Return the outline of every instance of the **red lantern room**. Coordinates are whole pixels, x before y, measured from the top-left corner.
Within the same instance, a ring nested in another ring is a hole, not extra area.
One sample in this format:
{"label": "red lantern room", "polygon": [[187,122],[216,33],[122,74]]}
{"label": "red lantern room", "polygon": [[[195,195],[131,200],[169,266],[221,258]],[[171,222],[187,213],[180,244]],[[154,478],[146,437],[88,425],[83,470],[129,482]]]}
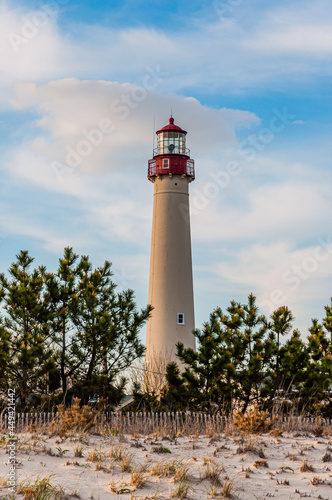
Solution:
{"label": "red lantern room", "polygon": [[187,132],[174,124],[174,119],[172,116],[169,120],[169,124],[156,132],[157,136],[157,147],[153,152],[153,159],[149,160],[148,171],[148,179],[153,182],[155,178],[164,175],[180,175],[184,177],[188,177],[190,183],[195,177],[194,160],[190,159],[190,150],[186,148],[186,136]]}

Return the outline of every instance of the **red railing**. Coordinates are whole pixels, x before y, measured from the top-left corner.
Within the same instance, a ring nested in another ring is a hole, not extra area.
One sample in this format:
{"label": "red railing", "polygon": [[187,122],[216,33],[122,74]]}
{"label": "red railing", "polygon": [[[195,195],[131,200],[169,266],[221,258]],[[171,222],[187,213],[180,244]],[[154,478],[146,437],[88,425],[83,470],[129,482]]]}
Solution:
{"label": "red railing", "polygon": [[148,177],[156,175],[157,169],[156,160],[154,159],[150,159],[148,163]]}
{"label": "red railing", "polygon": [[186,175],[190,176],[194,178],[195,178],[195,172],[194,161],[193,159],[189,159],[188,161],[187,159],[187,171]]}
{"label": "red railing", "polygon": [[155,159],[150,159],[148,166],[148,178],[158,175],[167,175],[171,174],[178,175],[185,175],[190,177],[193,179],[195,178],[195,174],[194,159],[181,159],[181,162],[175,162],[173,165],[171,162],[169,168],[164,168],[161,162]]}

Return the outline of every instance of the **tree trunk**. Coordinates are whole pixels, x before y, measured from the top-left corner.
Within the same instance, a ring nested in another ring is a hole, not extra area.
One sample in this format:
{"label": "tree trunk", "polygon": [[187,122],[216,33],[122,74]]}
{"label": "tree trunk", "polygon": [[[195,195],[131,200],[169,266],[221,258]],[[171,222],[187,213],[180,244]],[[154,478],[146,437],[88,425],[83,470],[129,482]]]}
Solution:
{"label": "tree trunk", "polygon": [[61,361],[61,365],[60,370],[61,368],[61,374],[62,388],[63,394],[65,394],[67,390],[67,378],[65,369],[66,369],[65,363],[66,351],[66,337],[65,324],[63,325],[62,338],[62,346]]}

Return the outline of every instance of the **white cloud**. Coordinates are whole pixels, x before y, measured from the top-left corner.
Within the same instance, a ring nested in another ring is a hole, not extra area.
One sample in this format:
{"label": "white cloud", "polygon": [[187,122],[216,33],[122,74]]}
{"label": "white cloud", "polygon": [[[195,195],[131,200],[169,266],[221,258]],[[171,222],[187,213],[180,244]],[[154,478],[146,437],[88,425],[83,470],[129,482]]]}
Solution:
{"label": "white cloud", "polygon": [[0,209],[0,223],[1,231],[7,233],[6,237],[19,235],[28,238],[33,238],[40,242],[45,250],[57,253],[62,252],[63,248],[69,244],[75,246],[82,246],[87,243],[87,234],[72,233],[69,228],[62,227],[62,232],[58,230],[57,224],[47,224],[43,221],[38,219],[37,217],[33,220],[29,217],[28,210],[23,210],[19,206],[15,212],[6,204],[1,202]]}
{"label": "white cloud", "polygon": [[1,92],[0,103],[3,107],[7,106],[11,91],[12,81],[23,80],[41,81],[53,77],[62,72],[67,53],[66,42],[60,35],[57,26],[57,13],[51,15],[46,12],[43,5],[39,10],[33,11],[23,7],[14,8],[5,2],[0,2],[0,57],[1,79],[0,88]]}
{"label": "white cloud", "polygon": [[[13,104],[19,110],[30,109],[41,116],[35,123],[37,137],[26,146],[30,151],[28,163],[23,159],[26,153],[15,152],[10,167],[10,171],[17,170],[29,180],[54,190],[71,190],[76,196],[81,192],[80,180],[74,184],[70,181],[62,184],[55,183],[50,168],[56,162],[65,166],[79,174],[89,173],[94,175],[102,171],[120,171],[133,169],[143,174],[149,152],[152,148],[153,115],[167,119],[171,108],[180,125],[184,128],[190,128],[189,142],[195,149],[196,154],[206,152],[213,154],[224,145],[230,146],[235,144],[235,129],[246,125],[250,126],[259,122],[258,118],[251,112],[227,109],[215,110],[202,106],[197,100],[185,98],[175,95],[163,95],[154,90],[140,89],[134,85],[102,81],[98,82],[80,81],[71,78],[52,82],[38,86],[32,83],[16,83]],[[36,162],[32,161],[32,155],[36,156]],[[164,125],[157,122],[156,127]]]}
{"label": "white cloud", "polygon": [[[306,240],[314,234],[323,234],[328,222],[332,207],[330,196],[324,186],[317,179],[317,171],[313,170],[310,177],[304,181],[300,178],[280,180],[271,183],[271,178],[264,182],[260,181],[257,175],[250,177],[253,173],[247,164],[247,171],[243,170],[235,177],[230,177],[229,183],[222,190],[213,179],[217,177],[218,171],[214,169],[215,176],[205,177],[205,182],[192,187],[191,205],[194,228],[193,234],[198,241],[237,240],[272,240],[280,237],[301,240]],[[216,187],[214,192],[211,183]]]}
{"label": "white cloud", "polygon": [[[234,10],[232,19],[217,19],[209,24],[202,18],[200,25],[191,30],[168,33],[145,27],[139,28],[110,29],[96,25],[79,24],[68,26],[77,34],[61,33],[58,27],[58,14],[46,15],[44,5],[34,11],[21,8],[13,8],[4,2],[0,3],[0,25],[2,40],[0,51],[0,62],[2,70],[2,89],[7,98],[13,80],[43,82],[50,79],[70,77],[130,81],[142,86],[149,68],[155,70],[158,66],[163,74],[159,87],[163,92],[179,91],[183,88],[202,87],[209,90],[224,89],[228,92],[238,92],[242,89],[261,86],[268,81],[280,87],[313,75],[331,75],[331,23],[327,22],[332,12],[331,4],[321,0],[315,4],[304,2],[291,6],[269,6],[264,10],[253,9],[243,4]],[[10,40],[10,34],[16,34],[26,41],[15,48]],[[35,23],[41,14],[46,16],[43,27]],[[26,31],[29,22],[35,31],[28,39]]]}
{"label": "white cloud", "polygon": [[332,54],[332,23],[328,24],[319,24],[315,26],[309,24],[298,26],[282,26],[278,29],[274,28],[273,32],[265,31],[257,34],[252,40],[247,40],[246,47],[259,52],[281,53],[289,55],[292,53],[307,55],[312,54],[324,56]]}
{"label": "white cloud", "polygon": [[311,322],[311,318],[315,313],[317,317],[322,316],[324,304],[328,303],[330,295],[328,283],[332,275],[331,261],[332,257],[332,233],[317,240],[312,244],[304,248],[296,248],[294,244],[284,241],[268,244],[259,243],[247,246],[228,254],[227,261],[216,266],[216,270],[223,282],[235,283],[243,290],[249,291],[253,290],[257,297],[259,305],[267,315],[282,305],[287,305],[293,312],[297,319],[296,325],[305,333]]}
{"label": "white cloud", "polygon": [[250,37],[245,40],[246,45],[249,49],[254,51],[268,53],[274,57],[277,54],[281,54],[286,58],[293,55],[298,57],[311,58],[316,56],[324,58],[330,56],[332,52],[332,23],[330,22],[332,11],[331,3],[327,0],[317,0],[316,2],[304,1],[283,5],[277,4],[271,5],[256,18],[256,22],[252,24]]}

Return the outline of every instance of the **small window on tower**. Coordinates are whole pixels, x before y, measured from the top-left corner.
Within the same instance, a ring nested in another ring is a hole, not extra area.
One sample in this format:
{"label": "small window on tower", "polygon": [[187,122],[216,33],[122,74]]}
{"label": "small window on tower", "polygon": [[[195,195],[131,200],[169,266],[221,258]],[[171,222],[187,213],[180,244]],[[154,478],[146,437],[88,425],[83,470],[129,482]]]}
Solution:
{"label": "small window on tower", "polygon": [[163,162],[163,167],[164,169],[168,169],[169,167],[169,159],[166,158],[166,160],[164,157]]}
{"label": "small window on tower", "polygon": [[177,324],[180,325],[184,325],[185,323],[184,313],[178,313],[177,316]]}

